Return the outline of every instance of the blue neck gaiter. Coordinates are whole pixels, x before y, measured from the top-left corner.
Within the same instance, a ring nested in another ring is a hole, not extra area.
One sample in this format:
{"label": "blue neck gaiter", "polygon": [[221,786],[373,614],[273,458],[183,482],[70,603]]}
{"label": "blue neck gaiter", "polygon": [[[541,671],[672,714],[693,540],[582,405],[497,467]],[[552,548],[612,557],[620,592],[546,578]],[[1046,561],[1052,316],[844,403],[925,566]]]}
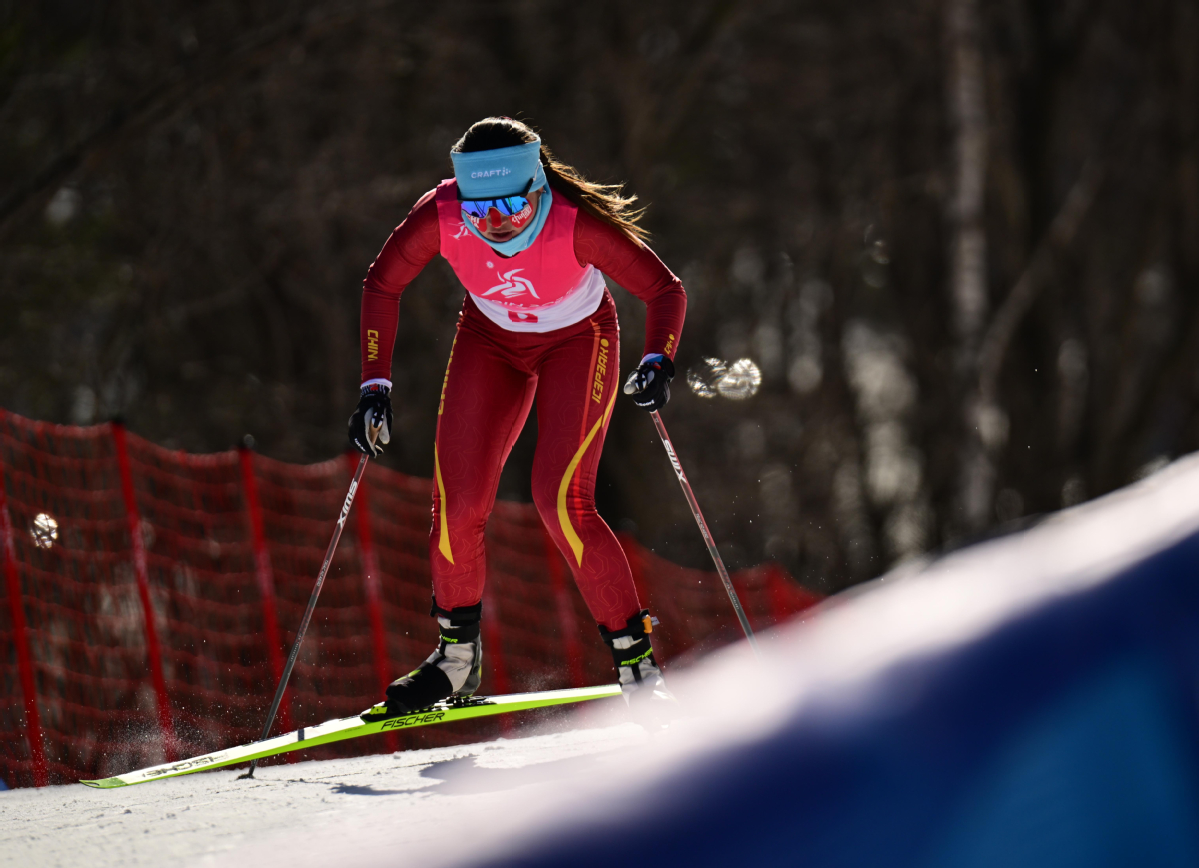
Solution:
{"label": "blue neck gaiter", "polygon": [[525,250],[535,241],[546,222],[552,205],[552,194],[539,159],[540,144],[540,140],[512,147],[464,153],[454,152],[450,153],[461,198],[466,199],[500,198],[509,195],[523,195],[525,191],[542,190],[536,212],[531,223],[519,234],[505,242],[491,242],[475,228],[469,219],[464,218],[463,223],[469,231],[501,255],[510,257]]}

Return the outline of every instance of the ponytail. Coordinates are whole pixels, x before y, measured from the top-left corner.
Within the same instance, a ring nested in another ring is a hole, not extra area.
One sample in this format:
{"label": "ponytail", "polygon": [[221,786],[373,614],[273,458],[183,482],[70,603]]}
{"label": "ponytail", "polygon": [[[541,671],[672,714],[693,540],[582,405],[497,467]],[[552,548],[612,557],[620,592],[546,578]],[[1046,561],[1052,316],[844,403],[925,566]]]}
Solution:
{"label": "ponytail", "polygon": [[556,159],[543,142],[540,150],[543,167],[551,188],[594,217],[620,231],[634,242],[641,243],[649,238],[649,232],[638,223],[644,215],[646,208],[633,208],[637,195],[622,196],[623,184],[601,184],[587,180],[577,169]]}
{"label": "ponytail", "polygon": [[[540,149],[540,157],[547,180],[553,191],[562,195],[590,215],[616,229],[638,245],[649,238],[649,232],[638,224],[645,212],[645,208],[633,208],[637,196],[622,196],[623,184],[601,184],[587,180],[577,169],[556,159],[543,142]],[[505,117],[489,117],[473,124],[451,150],[458,152],[472,152],[514,146],[539,140],[537,133],[524,123]]]}

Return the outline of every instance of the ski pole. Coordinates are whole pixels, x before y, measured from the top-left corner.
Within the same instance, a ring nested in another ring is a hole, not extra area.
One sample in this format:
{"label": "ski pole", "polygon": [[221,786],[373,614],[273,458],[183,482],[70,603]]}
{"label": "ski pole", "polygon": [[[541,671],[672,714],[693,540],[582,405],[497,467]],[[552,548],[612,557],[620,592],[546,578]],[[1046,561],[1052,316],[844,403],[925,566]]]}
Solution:
{"label": "ski pole", "polygon": [[755,654],[761,656],[756,639],[725,566],[720,556],[692,489],[683,470],[670,438],[658,412],[654,409],[651,413],[654,423],[707,547],[742,628]]}
{"label": "ski pole", "polygon": [[[310,622],[337,546],[343,531],[344,525],[368,461],[368,455],[362,454],[347,494],[331,540],[304,615],[300,624],[259,740],[264,740],[268,737],[298,655],[299,649]],[[257,758],[251,762],[249,770],[237,779],[252,779],[258,762]]]}

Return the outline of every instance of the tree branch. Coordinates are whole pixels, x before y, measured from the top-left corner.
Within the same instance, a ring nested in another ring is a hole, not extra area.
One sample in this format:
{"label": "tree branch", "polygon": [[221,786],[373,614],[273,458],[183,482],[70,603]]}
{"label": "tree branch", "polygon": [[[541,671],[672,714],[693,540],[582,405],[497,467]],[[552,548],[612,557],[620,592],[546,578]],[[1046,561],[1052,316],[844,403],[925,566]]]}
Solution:
{"label": "tree branch", "polygon": [[992,319],[985,333],[980,347],[978,385],[981,407],[994,406],[998,379],[1006,354],[1015,330],[1034,302],[1051,268],[1055,252],[1066,248],[1071,244],[1094,199],[1105,172],[1100,163],[1089,160],[1084,165],[1077,180],[1048,229],[1040,240],[1026,268]]}
{"label": "tree branch", "polygon": [[369,0],[359,3],[329,5],[304,12],[298,10],[238,41],[228,53],[202,64],[190,73],[177,67],[131,102],[112,111],[107,118],[65,150],[49,160],[44,167],[23,183],[19,184],[0,200],[0,236],[16,222],[13,218],[29,204],[42,198],[81,165],[95,165],[104,156],[102,152],[136,127],[154,123],[157,116],[168,111],[173,114],[183,106],[194,105],[214,95],[220,88],[270,60],[280,46],[307,39],[369,13],[394,4],[396,0]]}

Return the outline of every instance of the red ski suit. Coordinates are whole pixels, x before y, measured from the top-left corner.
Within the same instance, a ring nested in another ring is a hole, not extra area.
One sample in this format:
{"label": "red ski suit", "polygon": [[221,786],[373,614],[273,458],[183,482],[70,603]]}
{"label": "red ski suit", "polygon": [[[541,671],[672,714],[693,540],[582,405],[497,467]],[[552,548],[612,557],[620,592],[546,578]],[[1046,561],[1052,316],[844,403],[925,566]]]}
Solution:
{"label": "red ski suit", "polygon": [[[608,629],[620,629],[641,608],[626,557],[611,531],[595,511],[594,492],[598,460],[619,387],[619,331],[613,299],[604,288],[595,311],[572,324],[549,331],[513,331],[483,314],[471,293],[483,294],[459,272],[468,287],[445,377],[438,414],[430,553],[434,593],[439,606],[447,609],[480,603],[485,579],[484,528],[495,499],[500,472],[536,398],[538,429],[532,484],[533,498],[545,526],[569,565],[593,617]],[[572,204],[556,191],[549,221],[556,221],[551,233],[544,229],[528,250],[573,239],[573,255],[580,269],[591,264],[647,303],[646,352],[674,356],[687,303],[682,284],[648,248]],[[453,264],[458,246],[447,252],[450,237],[460,244],[462,235],[447,224],[447,182],[443,182],[440,218],[435,190],[423,197],[389,239],[365,279],[361,320],[363,381],[388,378],[398,319],[398,302],[403,289],[439,251]],[[530,302],[509,313],[514,328],[534,328],[539,308]],[[490,261],[485,265],[524,263],[520,253],[509,261],[474,239]],[[558,297],[554,287],[542,287],[541,297]]]}

